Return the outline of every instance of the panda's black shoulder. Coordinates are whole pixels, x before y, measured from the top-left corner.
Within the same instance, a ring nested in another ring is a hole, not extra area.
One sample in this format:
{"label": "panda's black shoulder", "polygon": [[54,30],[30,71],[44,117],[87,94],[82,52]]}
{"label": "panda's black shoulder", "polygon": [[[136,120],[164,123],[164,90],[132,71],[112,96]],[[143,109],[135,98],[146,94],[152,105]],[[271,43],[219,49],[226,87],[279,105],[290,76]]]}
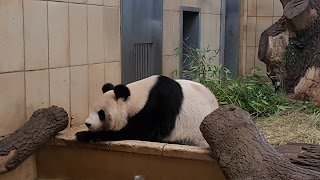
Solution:
{"label": "panda's black shoulder", "polygon": [[165,76],[159,76],[152,89],[151,92],[153,91],[155,93],[167,93],[174,92],[175,95],[176,93],[183,97],[182,90],[182,88],[178,82],[173,79],[170,78]]}

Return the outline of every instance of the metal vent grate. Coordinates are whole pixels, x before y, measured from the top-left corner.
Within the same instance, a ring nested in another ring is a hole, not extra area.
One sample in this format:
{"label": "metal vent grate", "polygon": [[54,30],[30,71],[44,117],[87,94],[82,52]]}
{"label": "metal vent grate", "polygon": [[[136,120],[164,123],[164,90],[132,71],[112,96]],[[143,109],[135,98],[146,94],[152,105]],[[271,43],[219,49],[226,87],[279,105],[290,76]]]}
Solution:
{"label": "metal vent grate", "polygon": [[140,80],[147,77],[151,75],[152,71],[153,62],[152,61],[152,47],[153,43],[142,43],[140,44],[134,44],[134,62],[135,78],[136,80]]}

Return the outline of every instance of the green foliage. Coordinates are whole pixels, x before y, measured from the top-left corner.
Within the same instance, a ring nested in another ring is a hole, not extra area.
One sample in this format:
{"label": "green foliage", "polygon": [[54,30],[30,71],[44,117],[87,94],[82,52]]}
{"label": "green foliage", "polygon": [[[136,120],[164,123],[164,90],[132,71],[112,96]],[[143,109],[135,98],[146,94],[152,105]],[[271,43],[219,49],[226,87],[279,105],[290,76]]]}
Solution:
{"label": "green foliage", "polygon": [[[219,70],[217,67],[212,65],[219,52],[218,50],[210,50],[208,46],[206,49],[201,49],[194,46],[184,48],[186,54],[184,54],[185,59],[183,59],[183,61],[184,67],[182,67],[181,72],[182,78],[187,79],[191,79],[202,83],[206,81],[207,77],[215,76]],[[177,48],[174,50],[176,54],[177,55],[182,54],[181,53],[183,49],[181,48]],[[178,71],[174,71],[175,74]]]}
{"label": "green foliage", "polygon": [[221,105],[229,104],[233,104],[240,107],[245,110],[249,112],[253,117],[262,116],[278,115],[282,111],[288,109],[292,107],[290,102],[285,99],[282,95],[275,93],[274,89],[270,87],[263,77],[256,74],[257,69],[253,70],[250,75],[233,78],[229,76],[230,72],[224,68],[220,68],[220,73],[224,75],[222,79],[221,75],[219,78],[208,78],[204,85],[210,89],[217,97]]}
{"label": "green foliage", "polygon": [[[253,117],[262,116],[267,116],[279,114],[280,112],[292,107],[292,103],[286,100],[284,96],[276,93],[269,85],[262,76],[257,75],[258,69],[254,69],[250,75],[233,78],[230,75],[231,71],[225,67],[213,65],[215,59],[218,51],[212,51],[208,49],[201,49],[193,47],[187,47],[184,62],[190,62],[183,67],[182,68],[182,77],[196,81],[201,83],[210,89],[217,98],[220,104],[220,105],[233,104],[249,112]],[[181,47],[176,49],[176,54],[180,54],[182,51]]]}

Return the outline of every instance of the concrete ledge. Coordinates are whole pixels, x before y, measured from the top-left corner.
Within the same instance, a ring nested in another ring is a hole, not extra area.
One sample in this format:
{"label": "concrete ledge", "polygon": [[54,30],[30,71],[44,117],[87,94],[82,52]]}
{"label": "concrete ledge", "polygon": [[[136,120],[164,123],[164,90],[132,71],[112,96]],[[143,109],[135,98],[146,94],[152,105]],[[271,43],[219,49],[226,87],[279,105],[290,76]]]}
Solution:
{"label": "concrete ledge", "polygon": [[49,142],[37,151],[36,156],[37,172],[38,178],[47,179],[116,179],[121,180],[134,179],[135,176],[140,175],[146,179],[159,180],[167,179],[170,180],[192,180],[196,179],[207,180],[215,179],[220,180],[225,180],[222,172],[217,162],[210,157],[211,150],[205,148],[161,143],[138,141],[122,141],[87,143],[78,142],[75,138],[75,132],[87,129],[84,127],[80,127],[70,129],[60,133],[56,138]]}
{"label": "concrete ledge", "polygon": [[201,147],[180,145],[172,144],[161,143],[142,141],[136,141],[130,140],[120,141],[98,142],[80,142],[75,139],[75,132],[86,130],[85,126],[78,127],[66,130],[57,135],[56,138],[49,142],[47,145],[52,146],[68,146],[82,148],[86,148],[90,149],[111,151],[118,152],[122,152],[139,154],[146,155],[154,155],[158,156],[180,158],[194,160],[215,161],[211,156],[211,150],[206,148]]}

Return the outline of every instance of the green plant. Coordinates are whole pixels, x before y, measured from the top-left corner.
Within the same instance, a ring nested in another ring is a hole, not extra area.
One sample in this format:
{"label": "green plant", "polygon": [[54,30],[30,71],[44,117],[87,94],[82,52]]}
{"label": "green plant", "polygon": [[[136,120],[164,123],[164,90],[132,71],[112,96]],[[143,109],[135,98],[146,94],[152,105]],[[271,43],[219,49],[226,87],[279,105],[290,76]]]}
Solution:
{"label": "green plant", "polygon": [[[247,111],[254,117],[261,116],[267,116],[279,114],[282,111],[292,107],[292,103],[286,100],[286,98],[280,94],[277,94],[266,81],[264,77],[257,75],[258,69],[253,69],[250,75],[233,78],[230,75],[231,71],[225,67],[213,65],[212,62],[216,56],[218,51],[212,52],[209,48],[203,49],[192,47],[186,47],[185,53],[186,52],[188,53],[184,55],[188,61],[183,62],[190,62],[183,67],[182,68],[182,77],[193,77],[192,80],[199,82],[203,84],[210,89],[217,98],[220,104],[220,105],[231,104],[238,106]],[[175,53],[179,54],[183,51],[181,48],[177,48]]]}
{"label": "green plant", "polygon": [[[214,76],[218,70],[215,66],[211,65],[213,64],[215,59],[219,53],[219,50],[210,50],[208,46],[206,49],[204,49],[198,48],[192,45],[190,46],[186,46],[185,44],[184,48],[176,48],[174,51],[176,55],[176,56],[182,54],[180,53],[185,52],[187,53],[181,55],[184,57],[183,62],[183,66],[180,71],[183,79],[189,79],[200,82],[202,83],[206,81],[207,77]],[[177,75],[177,69],[170,74],[174,74]]]}

